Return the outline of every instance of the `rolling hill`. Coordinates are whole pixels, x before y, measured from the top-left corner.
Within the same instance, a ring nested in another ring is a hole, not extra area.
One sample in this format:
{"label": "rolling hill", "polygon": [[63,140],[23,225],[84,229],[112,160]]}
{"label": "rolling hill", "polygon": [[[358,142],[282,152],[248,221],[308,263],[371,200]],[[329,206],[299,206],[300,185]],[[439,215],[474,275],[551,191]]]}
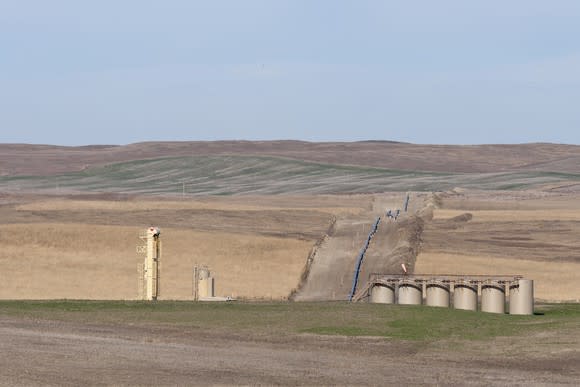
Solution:
{"label": "rolling hill", "polygon": [[521,189],[572,181],[580,183],[580,174],[545,172],[461,173],[419,172],[372,167],[317,163],[277,157],[233,156],[192,156],[137,160],[92,167],[78,172],[70,172],[47,176],[0,176],[0,190],[11,192],[42,192],[46,193],[99,192],[149,194],[199,195],[274,194],[308,194],[371,193],[393,191],[442,191],[458,187],[494,190]]}
{"label": "rolling hill", "polygon": [[40,176],[68,172],[80,171],[91,167],[136,160],[175,157],[222,156],[226,155],[249,156],[266,156],[328,164],[363,166],[397,170],[464,173],[489,173],[523,171],[580,173],[580,146],[555,144],[483,145],[466,146],[456,145],[421,145],[383,141],[372,141],[341,143],[336,142],[318,143],[295,141],[217,141],[213,142],[149,142],[118,146],[99,145],[79,147],[66,147],[46,145],[0,144],[0,175],[7,176],[30,175]]}

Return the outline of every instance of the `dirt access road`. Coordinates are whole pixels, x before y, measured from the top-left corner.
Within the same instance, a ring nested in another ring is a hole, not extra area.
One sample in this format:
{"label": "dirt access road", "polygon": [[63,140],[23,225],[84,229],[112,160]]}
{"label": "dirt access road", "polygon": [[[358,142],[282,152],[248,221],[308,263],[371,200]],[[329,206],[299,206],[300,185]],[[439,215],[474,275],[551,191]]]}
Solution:
{"label": "dirt access road", "polygon": [[[381,338],[350,338],[339,336],[298,335],[274,336],[270,335],[242,336],[231,333],[204,332],[166,327],[96,324],[29,319],[0,316],[0,385],[33,385],[150,384],[158,385],[225,384],[350,384],[364,385],[407,384],[485,385],[528,384],[575,384],[580,376],[577,366],[579,353],[553,353],[508,359],[489,352],[471,355],[463,349],[459,352],[449,351],[448,342],[429,344]],[[476,348],[484,345],[494,347],[494,343],[473,343]]]}

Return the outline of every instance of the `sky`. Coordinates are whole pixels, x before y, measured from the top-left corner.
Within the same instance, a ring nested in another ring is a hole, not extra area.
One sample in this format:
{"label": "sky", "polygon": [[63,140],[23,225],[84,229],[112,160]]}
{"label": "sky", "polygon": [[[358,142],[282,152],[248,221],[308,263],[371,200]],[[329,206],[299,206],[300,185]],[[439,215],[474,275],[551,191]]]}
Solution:
{"label": "sky", "polygon": [[392,140],[428,144],[463,144],[549,142],[580,144],[580,0],[447,1],[233,0],[157,0],[69,0],[0,0],[0,143],[27,143],[64,145],[125,144],[142,141],[253,140],[292,139],[314,141]]}

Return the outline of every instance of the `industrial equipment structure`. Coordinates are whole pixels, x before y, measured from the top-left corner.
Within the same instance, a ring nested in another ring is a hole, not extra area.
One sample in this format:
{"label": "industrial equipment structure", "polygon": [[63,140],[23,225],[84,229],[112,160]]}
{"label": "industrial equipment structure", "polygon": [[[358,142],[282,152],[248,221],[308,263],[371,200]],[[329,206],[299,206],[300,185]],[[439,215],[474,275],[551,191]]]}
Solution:
{"label": "industrial equipment structure", "polygon": [[476,311],[477,309],[478,293],[478,289],[477,285],[468,280],[459,280],[454,283],[453,302],[453,307],[456,309]]}
{"label": "industrial equipment structure", "polygon": [[[138,262],[138,295],[139,299],[150,301],[156,301],[160,295],[160,281],[161,259],[161,230],[157,227],[150,227],[139,235],[139,242],[136,248],[138,254],[145,256],[142,262]],[[195,265],[193,272],[193,287],[192,294],[195,301],[234,301],[234,297],[216,297],[214,290],[214,279],[208,267],[204,265]]]}
{"label": "industrial equipment structure", "polygon": [[451,307],[457,309],[477,311],[479,297],[482,312],[503,314],[506,310],[506,302],[509,303],[509,313],[516,315],[530,315],[534,313],[533,280],[525,279],[519,275],[398,275],[374,273],[370,275],[368,283],[351,301],[358,301],[366,297],[373,303],[394,304],[396,299],[398,304],[405,305],[422,305],[424,300],[427,306],[440,307]]}
{"label": "industrial equipment structure", "polygon": [[143,300],[153,301],[158,299],[160,289],[159,284],[161,249],[160,229],[157,227],[149,227],[143,234],[139,235],[140,242],[137,246],[137,253],[146,255],[143,262],[138,264],[138,286],[139,298]]}
{"label": "industrial equipment structure", "polygon": [[418,305],[422,304],[422,289],[421,285],[412,281],[402,280],[398,285],[398,296],[397,298],[398,304],[407,305]]}
{"label": "industrial equipment structure", "polygon": [[534,298],[533,285],[533,280],[521,279],[515,283],[510,284],[509,289],[509,314],[526,315],[533,314],[533,310],[534,306],[533,302]]}
{"label": "industrial equipment structure", "polygon": [[193,271],[193,296],[195,301],[202,301],[214,298],[214,280],[208,267],[204,265],[195,265]]}

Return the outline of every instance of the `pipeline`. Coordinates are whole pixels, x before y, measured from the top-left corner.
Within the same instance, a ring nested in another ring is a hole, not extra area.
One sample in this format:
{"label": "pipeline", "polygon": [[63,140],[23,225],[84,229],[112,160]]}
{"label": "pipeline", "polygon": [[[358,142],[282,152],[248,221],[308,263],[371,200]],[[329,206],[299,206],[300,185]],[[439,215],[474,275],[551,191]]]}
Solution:
{"label": "pipeline", "polygon": [[353,296],[355,294],[361,267],[364,256],[369,246],[371,240],[374,235],[378,229],[378,226],[380,222],[381,218],[377,217],[376,221],[375,221],[367,238],[363,247],[357,256],[351,291],[349,295],[349,301],[352,301]]}

